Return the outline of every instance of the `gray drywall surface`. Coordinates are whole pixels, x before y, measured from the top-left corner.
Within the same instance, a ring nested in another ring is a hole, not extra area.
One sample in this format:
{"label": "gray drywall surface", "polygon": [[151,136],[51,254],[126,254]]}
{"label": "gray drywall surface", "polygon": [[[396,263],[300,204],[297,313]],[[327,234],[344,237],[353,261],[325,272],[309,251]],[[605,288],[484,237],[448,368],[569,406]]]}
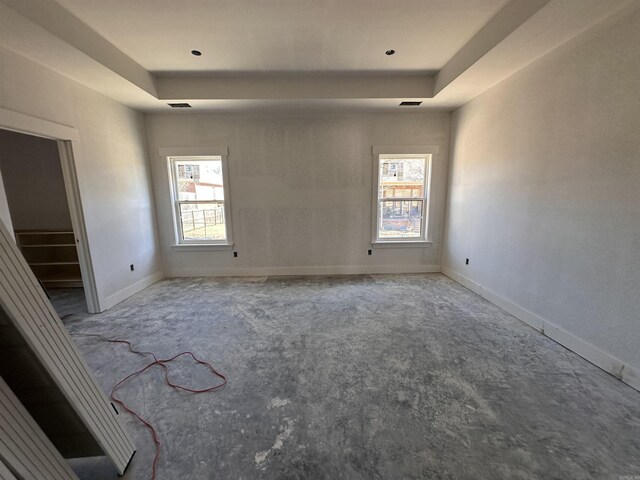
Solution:
{"label": "gray drywall surface", "polygon": [[537,315],[633,367],[640,368],[640,144],[640,13],[586,35],[535,63],[455,112],[452,124],[452,148],[444,265],[488,290]]}
{"label": "gray drywall surface", "polygon": [[[347,265],[355,271],[370,271],[389,266],[400,269],[418,266],[440,265],[440,256],[448,153],[450,113],[342,114],[307,115],[239,115],[149,114],[146,118],[162,249],[167,273],[171,275],[205,275],[222,271],[232,274],[236,272],[275,273],[274,269],[322,267],[322,273],[334,273]],[[159,155],[159,147],[216,146],[228,147],[229,183],[235,247],[239,254],[237,259],[228,252],[173,251],[171,247],[175,242],[167,160]],[[432,187],[432,212],[435,217],[432,245],[420,248],[375,249],[370,257],[366,251],[371,248],[373,146],[439,145],[440,153],[435,157]]]}
{"label": "gray drywall surface", "polygon": [[52,140],[0,129],[0,169],[4,180],[7,199],[14,230],[72,231],[72,227],[57,143]]}

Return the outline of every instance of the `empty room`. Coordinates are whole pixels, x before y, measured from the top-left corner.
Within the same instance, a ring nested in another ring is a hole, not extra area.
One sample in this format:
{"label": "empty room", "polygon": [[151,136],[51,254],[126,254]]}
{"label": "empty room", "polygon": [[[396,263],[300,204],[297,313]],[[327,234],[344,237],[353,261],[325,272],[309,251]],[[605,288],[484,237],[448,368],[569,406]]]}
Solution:
{"label": "empty room", "polygon": [[640,0],[0,0],[0,480],[203,479],[640,479]]}

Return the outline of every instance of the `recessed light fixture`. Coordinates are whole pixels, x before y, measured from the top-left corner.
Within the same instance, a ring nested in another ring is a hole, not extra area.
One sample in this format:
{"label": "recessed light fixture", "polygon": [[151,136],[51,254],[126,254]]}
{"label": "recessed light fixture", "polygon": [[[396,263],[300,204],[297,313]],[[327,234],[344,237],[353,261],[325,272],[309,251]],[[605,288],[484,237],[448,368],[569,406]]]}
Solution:
{"label": "recessed light fixture", "polygon": [[422,101],[404,101],[400,103],[399,106],[417,106],[421,105]]}
{"label": "recessed light fixture", "polygon": [[388,56],[394,55],[396,53],[395,50],[391,49],[388,50],[384,53]]}
{"label": "recessed light fixture", "polygon": [[191,53],[192,55],[197,56],[201,56],[202,54],[202,52],[198,50],[192,50]]}

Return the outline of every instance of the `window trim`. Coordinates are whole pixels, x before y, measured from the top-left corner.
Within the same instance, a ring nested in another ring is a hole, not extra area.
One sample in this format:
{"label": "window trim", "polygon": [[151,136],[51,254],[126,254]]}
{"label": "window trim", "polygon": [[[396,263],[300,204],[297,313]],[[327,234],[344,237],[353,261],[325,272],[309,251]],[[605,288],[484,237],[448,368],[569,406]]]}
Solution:
{"label": "window trim", "polygon": [[[432,190],[434,166],[439,149],[438,145],[414,145],[410,146],[372,146],[373,163],[372,190],[372,206],[371,245],[381,247],[425,247],[433,243],[432,239],[433,229],[431,223],[432,216],[433,194]],[[419,237],[391,238],[378,238],[379,228],[378,194],[379,184],[379,167],[381,158],[386,156],[408,157],[424,157],[427,162],[424,183],[426,195],[424,198],[422,222],[422,229],[423,235]]]}
{"label": "window trim", "polygon": [[[233,232],[231,214],[230,186],[228,176],[228,147],[166,147],[160,149],[160,155],[166,159],[172,216],[174,243],[171,248],[177,250],[226,250],[233,246]],[[193,160],[208,160],[221,160],[224,195],[224,209],[226,236],[226,240],[182,240],[178,196],[177,192],[176,171],[175,165],[176,161]]]}

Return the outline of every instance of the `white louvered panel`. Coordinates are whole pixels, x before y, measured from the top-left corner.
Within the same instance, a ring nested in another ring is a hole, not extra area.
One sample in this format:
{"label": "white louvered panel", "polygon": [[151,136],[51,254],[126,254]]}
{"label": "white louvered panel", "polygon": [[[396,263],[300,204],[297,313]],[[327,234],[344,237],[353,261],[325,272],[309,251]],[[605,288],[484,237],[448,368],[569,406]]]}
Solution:
{"label": "white louvered panel", "polygon": [[91,376],[66,331],[13,243],[8,241],[6,232],[0,240],[0,264],[3,274],[0,278],[0,299],[7,313],[32,349],[103,449],[113,460],[119,471],[124,469],[133,452],[133,446],[115,418],[115,413]]}
{"label": "white louvered panel", "polygon": [[16,480],[16,478],[11,472],[8,468],[3,462],[1,458],[0,459],[0,480]]}
{"label": "white louvered panel", "polygon": [[77,480],[77,477],[4,381],[0,377],[0,478],[14,479],[6,464],[22,478],[32,480]]}
{"label": "white louvered panel", "polygon": [[134,451],[134,446],[119,422],[113,409],[88,368],[63,325],[4,226],[0,225],[0,304],[43,366],[53,379],[103,450],[111,459],[119,472],[123,473]]}
{"label": "white louvered panel", "polygon": [[[104,450],[106,454],[112,456],[115,448],[115,462],[122,462],[123,451],[117,442],[118,438],[109,431],[113,410],[103,409],[102,394],[95,392],[87,381],[87,372],[79,369],[75,361],[76,352],[68,347],[65,337],[66,333],[55,313],[51,313],[47,307],[48,302],[34,282],[29,289],[19,271],[21,258],[6,251],[3,244],[0,250],[0,264],[3,274],[0,278],[0,299],[5,311],[45,369],[49,372],[60,389]],[[96,426],[100,435],[107,438],[100,439],[96,434]],[[105,413],[109,416],[106,422],[103,417]]]}

